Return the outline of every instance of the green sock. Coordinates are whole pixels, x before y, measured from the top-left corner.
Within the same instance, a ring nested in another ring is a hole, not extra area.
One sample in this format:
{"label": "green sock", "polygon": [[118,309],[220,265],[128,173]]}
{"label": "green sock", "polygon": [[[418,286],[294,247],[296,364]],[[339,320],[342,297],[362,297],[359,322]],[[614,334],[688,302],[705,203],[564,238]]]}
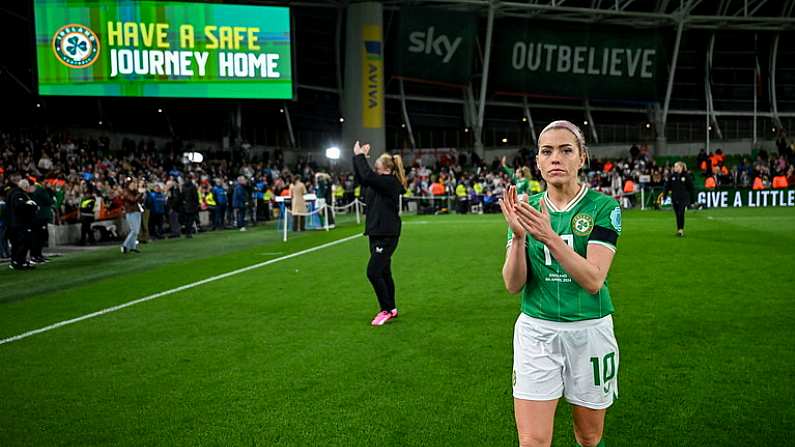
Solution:
{"label": "green sock", "polygon": [[[596,447],[605,447],[606,445],[603,437],[599,442]],[[582,447],[578,442],[577,445],[578,447]]]}

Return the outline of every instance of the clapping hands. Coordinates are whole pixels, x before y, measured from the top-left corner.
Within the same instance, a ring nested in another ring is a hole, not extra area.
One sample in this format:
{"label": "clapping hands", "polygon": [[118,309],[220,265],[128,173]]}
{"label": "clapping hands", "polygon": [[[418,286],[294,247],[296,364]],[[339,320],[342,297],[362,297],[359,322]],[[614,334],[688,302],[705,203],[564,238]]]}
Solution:
{"label": "clapping hands", "polygon": [[364,155],[369,158],[369,153],[371,148],[369,144],[360,145],[360,142],[357,140],[354,145],[353,151],[355,156],[356,155]]}
{"label": "clapping hands", "polygon": [[550,217],[543,199],[541,199],[539,205],[540,211],[535,209],[528,203],[525,195],[517,196],[515,186],[509,186],[504,195],[504,199],[500,201],[500,205],[504,218],[511,229],[515,237],[524,237],[526,234],[543,243],[545,243],[556,235],[551,226]]}

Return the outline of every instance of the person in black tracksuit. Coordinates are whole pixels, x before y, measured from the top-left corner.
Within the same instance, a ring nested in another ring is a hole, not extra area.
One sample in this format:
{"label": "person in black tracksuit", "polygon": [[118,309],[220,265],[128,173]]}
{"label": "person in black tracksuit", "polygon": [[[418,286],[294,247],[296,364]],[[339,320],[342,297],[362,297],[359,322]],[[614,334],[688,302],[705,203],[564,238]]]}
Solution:
{"label": "person in black tracksuit", "polygon": [[194,233],[194,224],[197,218],[199,210],[198,190],[194,182],[194,176],[191,174],[182,186],[181,197],[181,212],[182,222],[186,227],[186,238],[192,238],[192,234]]}
{"label": "person in black tracksuit", "polygon": [[28,260],[27,257],[32,245],[33,239],[32,233],[33,229],[33,221],[38,209],[36,203],[30,198],[29,194],[31,190],[29,182],[24,179],[18,182],[17,187],[12,190],[8,196],[9,224],[8,229],[9,239],[11,243],[12,253],[10,268],[17,270],[27,270],[35,268]]}
{"label": "person in black tracksuit", "polygon": [[399,214],[399,196],[404,193],[406,182],[401,156],[385,154],[378,158],[375,164],[375,173],[370,167],[366,159],[370,149],[368,144],[361,146],[356,142],[354,149],[353,167],[357,182],[363,187],[367,205],[366,210],[366,223],[364,235],[368,236],[370,241],[370,258],[367,268],[367,276],[373,287],[379,303],[380,311],[372,321],[372,325],[379,326],[398,316],[395,300],[395,286],[391,270],[391,259],[397,247],[401,231],[401,222]]}
{"label": "person in black tracksuit", "polygon": [[33,220],[32,236],[33,240],[30,254],[31,262],[40,263],[48,262],[50,258],[44,257],[43,250],[48,244],[49,236],[48,225],[53,221],[53,213],[52,208],[54,204],[54,199],[53,194],[50,188],[43,185],[44,177],[39,177],[38,181],[32,189],[30,196],[39,208]]}
{"label": "person in black tracksuit", "polygon": [[167,199],[166,203],[169,215],[170,231],[169,238],[179,238],[181,235],[181,231],[180,218],[182,206],[182,197],[177,183],[173,181],[169,181],[167,185]]}
{"label": "person in black tracksuit", "polygon": [[671,193],[672,205],[676,215],[677,232],[677,236],[681,237],[684,235],[685,217],[685,211],[691,202],[691,198],[694,190],[692,178],[688,172],[686,166],[683,162],[680,161],[675,163],[674,170],[669,176],[665,185],[664,195]]}

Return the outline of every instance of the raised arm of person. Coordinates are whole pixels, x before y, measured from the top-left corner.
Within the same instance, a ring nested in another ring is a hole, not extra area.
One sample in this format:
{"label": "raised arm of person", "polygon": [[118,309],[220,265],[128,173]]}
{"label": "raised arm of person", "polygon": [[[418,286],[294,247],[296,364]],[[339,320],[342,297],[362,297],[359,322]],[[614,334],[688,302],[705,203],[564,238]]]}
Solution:
{"label": "raised arm of person", "polygon": [[[364,153],[361,148],[359,141],[356,141],[354,145],[353,151],[354,155],[353,161],[354,177],[357,184],[362,184],[362,176],[360,172],[360,165],[356,161],[359,155],[363,155]],[[369,164],[367,168],[369,171]]]}
{"label": "raised arm of person", "polygon": [[519,202],[515,205],[514,210],[521,225],[531,237],[546,245],[550,253],[579,286],[592,294],[597,294],[604,284],[615,253],[615,243],[618,235],[613,230],[597,226],[594,232],[604,240],[591,238],[588,245],[587,254],[585,258],[578,254],[552,229],[546,205],[542,199],[539,205],[541,211],[536,210],[529,203]]}
{"label": "raised arm of person", "polygon": [[509,227],[511,237],[508,241],[505,261],[502,272],[504,283],[507,291],[512,294],[519,293],[527,282],[528,274],[528,269],[526,251],[526,232],[520,223],[515,212],[516,194],[515,187],[510,185],[504,196],[499,202],[503,215]]}
{"label": "raised arm of person", "polygon": [[366,157],[370,149],[369,143],[359,147],[359,142],[357,141],[354,147],[354,171],[360,184],[367,187],[371,187],[382,192],[389,193],[399,193],[400,184],[394,181],[394,176],[380,175],[374,172],[370,167],[367,161]]}
{"label": "raised arm of person", "polygon": [[508,157],[504,156],[501,159],[501,170],[509,176],[511,181],[513,182],[516,180],[515,171],[511,168],[507,166],[507,158]]}

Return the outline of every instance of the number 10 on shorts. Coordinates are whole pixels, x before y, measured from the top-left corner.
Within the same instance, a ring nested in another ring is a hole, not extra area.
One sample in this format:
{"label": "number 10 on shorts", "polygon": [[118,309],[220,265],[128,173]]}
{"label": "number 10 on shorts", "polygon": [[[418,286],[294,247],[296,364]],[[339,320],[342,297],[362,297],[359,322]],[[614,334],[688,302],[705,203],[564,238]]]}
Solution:
{"label": "number 10 on shorts", "polygon": [[604,392],[607,393],[609,392],[608,382],[615,377],[616,370],[615,365],[615,352],[610,352],[601,359],[598,357],[591,357],[590,360],[592,364],[594,377],[594,386],[598,386],[605,385]]}

